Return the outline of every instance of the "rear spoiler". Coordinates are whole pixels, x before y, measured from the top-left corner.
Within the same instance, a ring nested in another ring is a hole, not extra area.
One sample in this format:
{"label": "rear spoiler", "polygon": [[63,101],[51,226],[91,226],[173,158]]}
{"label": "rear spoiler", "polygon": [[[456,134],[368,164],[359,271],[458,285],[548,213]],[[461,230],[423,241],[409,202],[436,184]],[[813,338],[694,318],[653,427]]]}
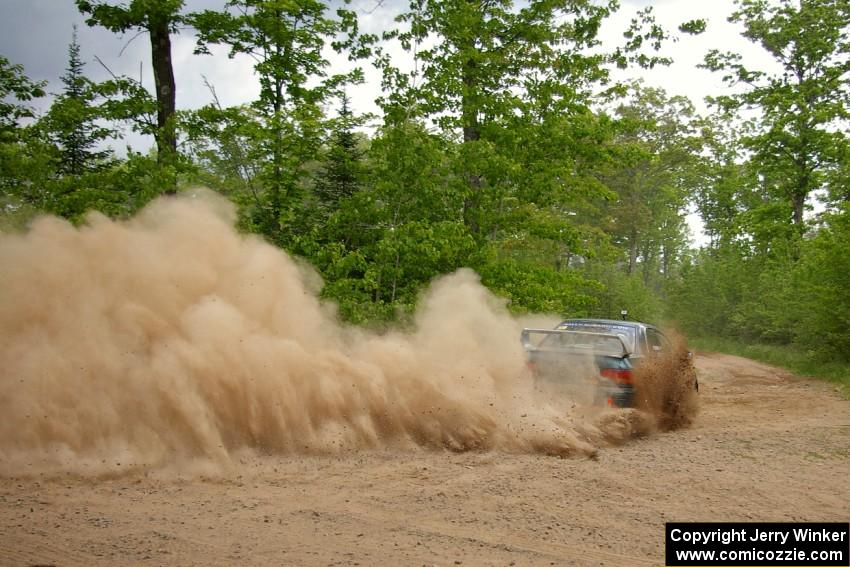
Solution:
{"label": "rear spoiler", "polygon": [[[528,351],[543,352],[585,352],[589,354],[600,354],[622,358],[627,358],[630,354],[621,336],[613,333],[600,333],[583,331],[539,329],[523,328],[521,335],[522,346]],[[530,338],[532,334],[559,335],[570,335],[589,339],[587,344],[575,344],[567,346],[543,347],[532,345]]]}

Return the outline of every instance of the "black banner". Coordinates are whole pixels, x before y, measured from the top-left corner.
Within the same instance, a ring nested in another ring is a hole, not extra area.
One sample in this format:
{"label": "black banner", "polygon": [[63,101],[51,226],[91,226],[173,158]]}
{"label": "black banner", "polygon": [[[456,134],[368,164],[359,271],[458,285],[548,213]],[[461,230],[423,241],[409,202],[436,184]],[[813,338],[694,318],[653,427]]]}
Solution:
{"label": "black banner", "polygon": [[741,567],[758,566],[850,566],[850,524],[846,523],[666,523],[666,566],[673,567],[725,566]]}

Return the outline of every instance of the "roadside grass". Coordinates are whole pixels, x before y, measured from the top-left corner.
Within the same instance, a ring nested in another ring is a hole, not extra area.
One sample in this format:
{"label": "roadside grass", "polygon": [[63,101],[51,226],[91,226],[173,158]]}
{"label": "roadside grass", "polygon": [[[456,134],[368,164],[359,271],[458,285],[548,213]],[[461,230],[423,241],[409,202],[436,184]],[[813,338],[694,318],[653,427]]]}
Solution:
{"label": "roadside grass", "polygon": [[714,337],[689,337],[688,342],[692,349],[719,352],[740,356],[748,358],[783,368],[799,376],[806,376],[819,378],[839,385],[845,398],[850,399],[850,364],[846,363],[823,361],[815,359],[798,349],[788,346],[784,346],[760,344],[748,344],[741,341]]}

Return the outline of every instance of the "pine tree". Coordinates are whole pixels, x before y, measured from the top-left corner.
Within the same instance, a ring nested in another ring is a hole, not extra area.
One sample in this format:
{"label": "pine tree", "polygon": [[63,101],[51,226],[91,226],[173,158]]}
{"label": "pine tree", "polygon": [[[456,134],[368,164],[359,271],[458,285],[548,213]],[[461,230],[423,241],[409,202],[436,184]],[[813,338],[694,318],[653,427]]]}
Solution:
{"label": "pine tree", "polygon": [[61,78],[64,85],[64,90],[51,107],[47,117],[47,126],[51,138],[58,147],[60,152],[59,170],[62,174],[77,176],[100,169],[105,165],[112,154],[111,150],[97,150],[98,145],[112,135],[111,130],[97,124],[98,110],[93,104],[97,94],[93,84],[83,73],[84,64],[81,60],[76,26],[74,26],[72,41],[68,47],[69,60],[66,72]]}
{"label": "pine tree", "polygon": [[363,153],[358,147],[357,137],[353,129],[355,122],[350,106],[349,98],[344,92],[341,97],[342,104],[336,124],[331,136],[331,140],[323,175],[317,182],[315,191],[321,205],[327,212],[335,209],[339,201],[354,194],[360,187],[362,183],[363,165],[362,166]]}

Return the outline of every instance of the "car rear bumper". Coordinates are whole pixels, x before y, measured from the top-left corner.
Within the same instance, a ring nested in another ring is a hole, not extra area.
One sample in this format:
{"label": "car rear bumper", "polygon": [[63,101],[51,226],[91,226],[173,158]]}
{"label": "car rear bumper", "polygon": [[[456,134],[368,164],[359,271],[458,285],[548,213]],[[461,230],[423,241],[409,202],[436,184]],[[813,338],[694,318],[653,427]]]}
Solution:
{"label": "car rear bumper", "polygon": [[608,407],[627,408],[634,407],[635,397],[634,386],[630,385],[612,383],[608,380],[600,384],[598,401],[599,405],[607,405]]}

